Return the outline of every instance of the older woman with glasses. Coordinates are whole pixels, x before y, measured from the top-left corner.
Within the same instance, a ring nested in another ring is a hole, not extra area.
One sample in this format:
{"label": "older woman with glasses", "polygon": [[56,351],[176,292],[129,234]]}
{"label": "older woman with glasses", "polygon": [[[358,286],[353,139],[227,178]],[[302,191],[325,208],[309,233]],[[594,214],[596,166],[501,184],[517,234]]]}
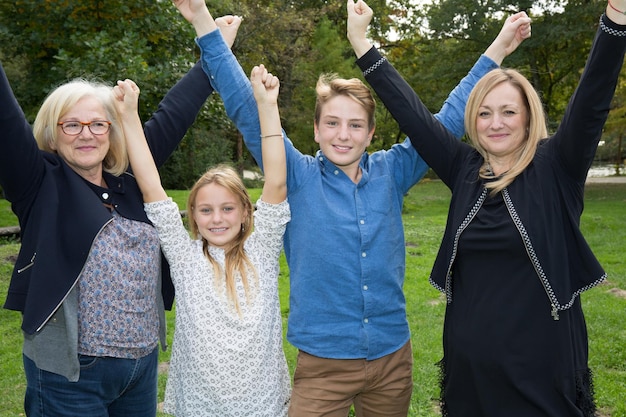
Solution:
{"label": "older woman with glasses", "polygon": [[[128,161],[122,127],[115,110],[111,86],[83,81],[73,81],[58,87],[45,100],[37,116],[32,130],[13,94],[4,71],[0,66],[0,185],[19,220],[21,229],[21,248],[12,276],[5,307],[22,312],[23,358],[27,382],[25,408],[27,416],[118,416],[151,417],[156,416],[158,343],[165,349],[164,308],[171,307],[174,295],[168,268],[162,259],[157,233],[144,212],[142,195],[133,176],[127,172]],[[162,165],[184,136],[212,89],[200,66],[196,65],[166,95],[144,129],[156,164]]]}

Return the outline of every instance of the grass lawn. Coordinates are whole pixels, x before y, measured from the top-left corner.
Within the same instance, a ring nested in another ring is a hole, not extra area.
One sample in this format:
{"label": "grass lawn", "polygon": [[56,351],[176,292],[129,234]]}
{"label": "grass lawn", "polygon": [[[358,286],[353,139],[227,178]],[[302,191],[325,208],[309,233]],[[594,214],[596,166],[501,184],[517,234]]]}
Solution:
{"label": "grass lawn", "polygon": [[[602,417],[626,417],[626,403],[623,398],[626,388],[626,255],[626,184],[591,184],[587,186],[585,211],[580,225],[584,233],[608,274],[608,283],[583,293],[582,298],[588,326],[590,345],[590,363],[595,375],[595,388],[597,401]],[[408,320],[411,326],[414,355],[414,376],[415,386],[409,415],[413,417],[426,417],[437,416],[436,401],[438,394],[438,369],[434,364],[442,357],[441,338],[445,303],[442,295],[428,284],[427,280],[444,228],[450,192],[438,181],[423,181],[412,189],[405,200],[404,218],[407,247],[407,269],[405,287]],[[2,336],[0,347],[0,416],[23,416],[22,405],[25,382],[21,362],[21,335],[19,330],[20,318],[18,313],[0,309],[0,332]],[[17,244],[10,242],[0,246],[0,294],[5,294],[12,266],[11,259],[19,249]],[[280,294],[285,327],[288,313],[288,270],[283,256],[280,280]],[[6,201],[0,200],[0,227],[15,225],[10,215],[3,215]],[[291,370],[295,364],[296,350],[285,341],[285,351]],[[187,193],[182,190],[170,193],[183,210]],[[159,398],[163,398],[166,376],[164,371],[160,377]],[[170,344],[173,333],[174,312],[168,312]],[[164,369],[169,357],[169,351],[160,357]],[[250,191],[255,202],[261,190],[255,189]]]}

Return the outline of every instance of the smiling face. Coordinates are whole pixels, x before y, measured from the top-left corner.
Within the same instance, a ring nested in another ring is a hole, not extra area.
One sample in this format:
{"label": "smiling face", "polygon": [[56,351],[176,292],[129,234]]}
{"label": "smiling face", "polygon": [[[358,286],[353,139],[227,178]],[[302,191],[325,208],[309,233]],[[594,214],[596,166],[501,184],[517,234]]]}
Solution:
{"label": "smiling face", "polygon": [[240,232],[245,221],[247,215],[246,211],[238,197],[223,186],[213,183],[209,183],[199,188],[197,192],[193,206],[192,214],[199,234],[212,246],[225,249],[236,239]]}
{"label": "smiling face", "polygon": [[338,95],[326,101],[321,109],[319,119],[315,124],[315,140],[319,145],[322,152],[328,159],[348,175],[355,182],[360,175],[359,162],[370,143],[374,132],[374,128],[369,129],[369,119],[366,111],[360,103],[345,95]]}
{"label": "smiling face", "polygon": [[519,89],[507,82],[503,82],[493,88],[484,98],[479,108],[476,119],[476,127],[479,143],[485,150],[489,156],[489,160],[500,169],[493,169],[497,175],[510,168],[517,158],[527,138],[528,112]]}
{"label": "smiling face", "polygon": [[[69,135],[63,132],[61,126],[56,126],[57,132],[57,141],[50,144],[51,149],[57,152],[74,171],[84,178],[93,182],[94,178],[100,178],[104,159],[109,151],[110,143],[109,139],[110,131],[100,135],[94,135],[86,125],[78,135]],[[71,109],[60,117],[59,122],[66,122],[71,121],[82,122],[105,121],[107,117],[104,107],[100,101],[94,97],[87,96],[78,101]]]}

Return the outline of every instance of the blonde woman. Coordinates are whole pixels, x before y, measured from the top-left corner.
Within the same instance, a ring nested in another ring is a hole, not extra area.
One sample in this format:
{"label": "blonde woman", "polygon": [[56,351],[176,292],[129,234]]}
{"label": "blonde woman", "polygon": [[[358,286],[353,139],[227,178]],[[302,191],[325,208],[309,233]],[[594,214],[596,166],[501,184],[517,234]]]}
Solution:
{"label": "blonde woman", "polygon": [[[365,33],[373,12],[363,1],[348,0],[348,36],[368,81],[426,161],[452,191],[447,227],[430,278],[431,284],[446,294],[447,302],[443,338],[442,415],[491,417],[510,416],[592,417],[595,411],[591,372],[588,365],[588,339],[579,294],[603,281],[606,276],[579,229],[585,180],[606,120],[626,49],[626,16],[613,9],[626,10],[626,0],[611,0],[602,16],[585,70],[558,129],[552,136],[547,134],[545,117],[539,96],[526,78],[514,70],[495,69],[478,82],[469,97],[465,115],[466,129],[473,145],[458,142],[432,118],[415,93],[366,38]],[[519,38],[530,36],[530,27],[520,26]]]}

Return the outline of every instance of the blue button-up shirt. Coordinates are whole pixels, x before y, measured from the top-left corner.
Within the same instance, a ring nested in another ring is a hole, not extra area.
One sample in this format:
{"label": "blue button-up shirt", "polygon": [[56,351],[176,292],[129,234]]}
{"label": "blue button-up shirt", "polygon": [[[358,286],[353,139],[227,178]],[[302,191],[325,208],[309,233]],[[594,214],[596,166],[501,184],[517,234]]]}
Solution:
{"label": "blue button-up shirt", "polygon": [[[292,218],[286,229],[284,244],[290,275],[290,301],[287,339],[297,348],[318,357],[337,359],[376,359],[399,350],[409,339],[410,335],[405,309],[405,300],[402,288],[405,274],[405,244],[401,210],[405,193],[424,176],[428,167],[412,146],[408,139],[385,150],[363,155],[360,162],[362,177],[357,185],[319,151],[313,156],[300,153],[286,138],[288,200],[292,209]],[[217,30],[196,40],[201,49],[203,66],[213,86],[221,95],[227,112],[243,135],[245,143],[257,162],[261,165],[261,143],[257,109],[250,82]],[[465,102],[475,83],[487,72],[497,66],[492,60],[482,55],[470,72],[453,91],[436,117],[458,137],[463,136],[463,118]]]}

